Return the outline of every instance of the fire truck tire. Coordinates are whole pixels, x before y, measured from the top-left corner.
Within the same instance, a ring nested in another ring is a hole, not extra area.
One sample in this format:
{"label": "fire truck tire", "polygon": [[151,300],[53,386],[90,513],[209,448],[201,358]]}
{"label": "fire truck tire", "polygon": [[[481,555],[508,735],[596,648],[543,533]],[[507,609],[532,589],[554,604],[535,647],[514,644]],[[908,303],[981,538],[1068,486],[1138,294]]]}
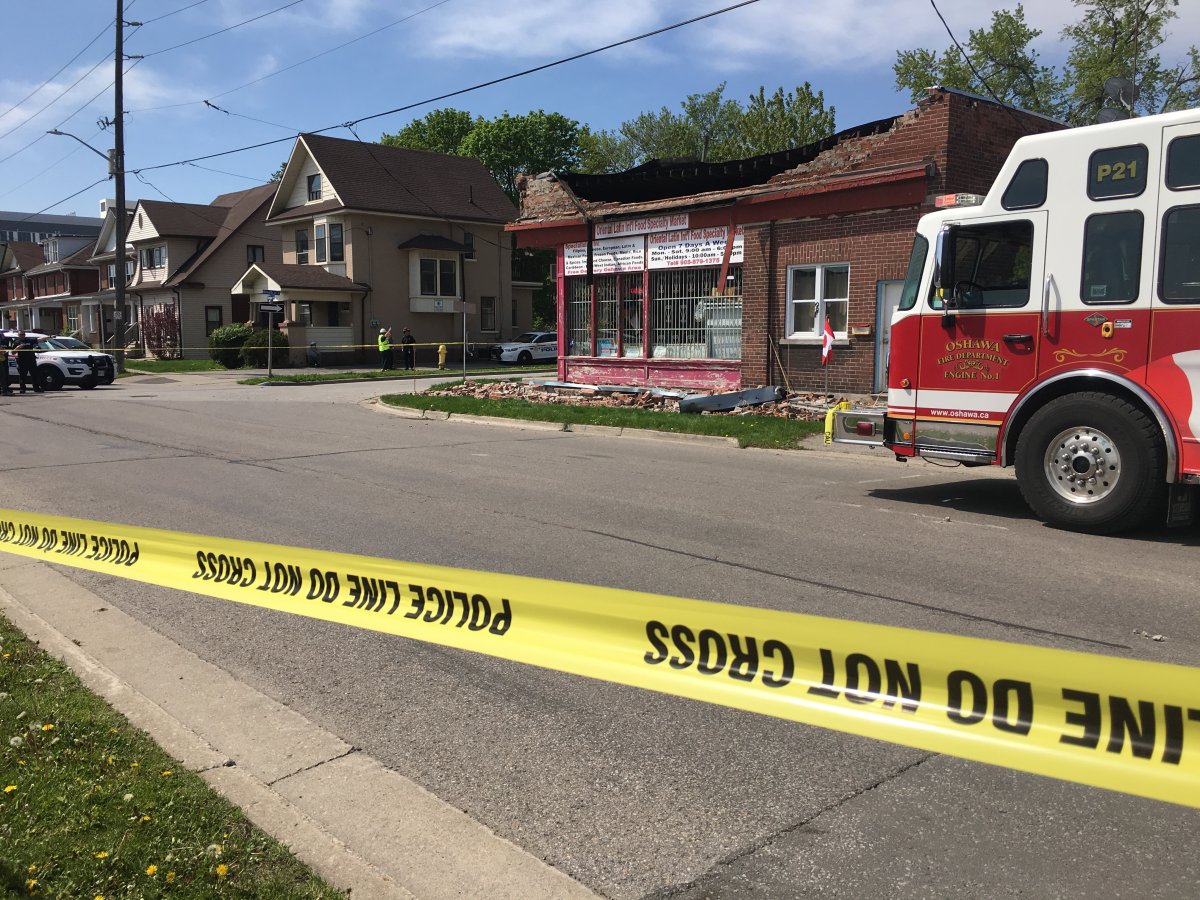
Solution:
{"label": "fire truck tire", "polygon": [[1023,497],[1036,514],[1051,525],[1070,530],[1098,534],[1109,534],[1141,527],[1166,504],[1165,453],[1162,436],[1153,419],[1131,403],[1109,394],[1089,392],[1067,395],[1052,401],[1032,416],[1019,437],[1015,459],[1017,480]]}

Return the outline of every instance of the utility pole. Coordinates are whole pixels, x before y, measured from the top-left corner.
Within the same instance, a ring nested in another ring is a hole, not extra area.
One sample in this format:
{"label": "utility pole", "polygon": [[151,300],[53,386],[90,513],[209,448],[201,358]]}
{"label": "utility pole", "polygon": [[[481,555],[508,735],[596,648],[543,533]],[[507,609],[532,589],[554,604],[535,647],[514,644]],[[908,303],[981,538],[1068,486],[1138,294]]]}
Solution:
{"label": "utility pole", "polygon": [[112,171],[115,182],[116,217],[115,224],[115,270],[113,328],[114,336],[114,356],[116,372],[121,373],[125,371],[124,343],[125,339],[126,239],[126,210],[123,111],[123,65],[124,61],[123,40],[123,0],[116,0],[115,84],[114,97],[115,101],[114,132],[115,148],[113,152]]}

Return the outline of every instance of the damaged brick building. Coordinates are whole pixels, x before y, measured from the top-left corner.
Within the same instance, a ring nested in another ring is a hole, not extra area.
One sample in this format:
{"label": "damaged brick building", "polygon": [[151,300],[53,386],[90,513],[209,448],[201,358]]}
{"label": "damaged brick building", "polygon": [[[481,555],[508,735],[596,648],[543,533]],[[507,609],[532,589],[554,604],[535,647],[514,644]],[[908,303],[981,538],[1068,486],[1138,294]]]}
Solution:
{"label": "damaged brick building", "polygon": [[[911,112],[845,130],[816,144],[729,163],[657,160],[621,173],[599,175],[546,173],[520,181],[521,217],[510,226],[520,246],[555,248],[559,347],[558,378],[570,382],[730,390],[774,383],[795,391],[830,390],[866,394],[884,388],[889,316],[900,295],[917,219],[944,193],[986,193],[1017,138],[1063,127],[1059,123],[962,92],[935,87]],[[836,336],[828,373],[821,366],[822,331],[827,317]]]}

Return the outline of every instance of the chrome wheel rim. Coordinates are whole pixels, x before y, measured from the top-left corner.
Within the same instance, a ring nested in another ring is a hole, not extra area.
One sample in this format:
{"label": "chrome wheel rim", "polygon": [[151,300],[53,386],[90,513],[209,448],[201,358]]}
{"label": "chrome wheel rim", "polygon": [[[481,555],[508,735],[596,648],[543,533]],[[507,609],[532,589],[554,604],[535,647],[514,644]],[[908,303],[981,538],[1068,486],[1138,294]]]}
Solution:
{"label": "chrome wheel rim", "polygon": [[1116,442],[1100,430],[1088,427],[1077,427],[1062,431],[1049,443],[1045,457],[1045,472],[1048,482],[1060,497],[1072,504],[1084,505],[1099,502],[1109,496],[1115,489],[1121,473],[1121,458]]}

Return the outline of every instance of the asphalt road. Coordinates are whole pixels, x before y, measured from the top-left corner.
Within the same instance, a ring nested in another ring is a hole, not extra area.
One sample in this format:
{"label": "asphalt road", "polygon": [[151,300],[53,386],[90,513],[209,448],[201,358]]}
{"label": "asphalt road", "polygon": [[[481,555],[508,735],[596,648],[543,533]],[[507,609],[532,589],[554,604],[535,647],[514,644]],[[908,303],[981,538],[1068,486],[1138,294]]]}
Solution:
{"label": "asphalt road", "polygon": [[[396,418],[360,402],[386,388],[373,384],[250,388],[218,377],[136,378],[108,388],[13,398],[0,409],[0,506],[639,590],[1190,665],[1198,659],[1197,528],[1102,539],[1054,531],[1031,519],[1008,473],[896,463],[883,454],[745,451],[725,446]],[[168,637],[313,720],[597,892],[610,897],[1195,896],[1200,882],[1200,816],[1195,811],[650,693],[79,571],[60,570]]]}

